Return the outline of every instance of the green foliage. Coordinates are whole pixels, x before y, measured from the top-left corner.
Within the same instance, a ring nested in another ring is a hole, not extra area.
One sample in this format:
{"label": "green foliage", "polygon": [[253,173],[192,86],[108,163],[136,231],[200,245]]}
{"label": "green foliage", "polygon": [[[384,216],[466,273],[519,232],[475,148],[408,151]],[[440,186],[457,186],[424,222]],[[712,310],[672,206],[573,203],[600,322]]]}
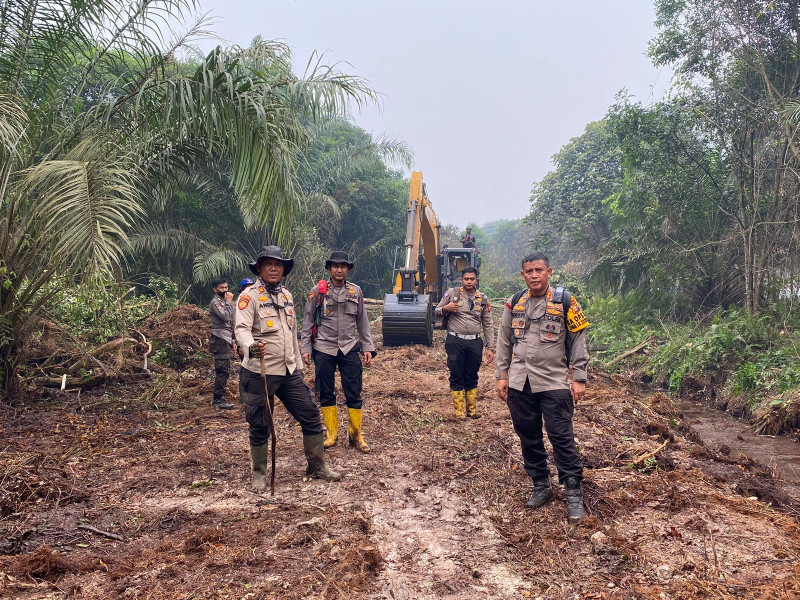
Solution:
{"label": "green foliage", "polygon": [[687,379],[692,378],[698,386],[725,385],[730,392],[748,394],[754,401],[767,394],[779,393],[800,386],[800,323],[784,320],[777,305],[771,312],[753,315],[741,308],[723,310],[703,320],[699,319],[683,324],[664,322],[660,312],[643,303],[643,296],[592,297],[585,302],[585,311],[591,324],[587,335],[595,357],[602,364],[647,339],[652,338],[647,350],[633,358],[637,369],[676,395],[685,391]]}
{"label": "green foliage", "polygon": [[[660,326],[656,312],[649,307],[646,299],[640,294],[630,294],[626,296],[585,296],[580,293],[580,288],[574,291],[580,302],[590,324],[586,335],[592,351],[593,358],[602,362],[608,360],[637,345],[652,335]],[[572,287],[568,285],[568,289],[572,291]]]}
{"label": "green foliage", "polygon": [[50,305],[49,312],[53,319],[73,334],[83,338],[92,343],[102,343],[116,337],[128,334],[128,328],[140,325],[145,317],[157,316],[166,312],[177,306],[177,287],[175,283],[164,278],[152,276],[146,286],[135,286],[127,284],[118,284],[112,280],[98,282],[94,285],[79,286],[61,289],[56,292]]}
{"label": "green foliage", "polygon": [[154,341],[154,351],[152,355],[152,361],[166,368],[180,371],[184,369],[189,359],[185,348],[173,343],[159,340]]}
{"label": "green foliage", "polygon": [[[14,396],[18,351],[41,313],[64,287],[99,287],[92,291],[79,291],[88,308],[62,297],[66,320],[82,323],[90,313],[101,317],[98,306],[114,303],[100,288],[111,278],[122,280],[123,254],[128,250],[157,264],[162,257],[189,267],[202,282],[231,264],[241,268],[265,235],[282,244],[290,242],[306,196],[299,172],[306,151],[324,123],[344,118],[350,108],[378,98],[362,78],[345,75],[313,55],[302,76],[294,75],[290,50],[285,44],[260,40],[247,48],[217,47],[206,56],[186,63],[176,59],[205,28],[204,18],[189,24],[186,34],[174,36],[171,27],[183,27],[186,16],[198,8],[195,0],[150,0],[133,3],[121,0],[54,0],[46,2],[4,2],[0,11],[0,225],[0,265],[8,269],[0,277],[0,383],[5,394]],[[208,195],[226,203],[248,234],[237,248],[228,237],[218,242],[200,236],[174,217],[173,203],[186,189],[198,193],[192,200],[218,228],[225,228],[224,214],[209,209]],[[386,142],[383,150],[398,157],[404,154],[403,145]],[[96,327],[100,338],[110,335],[114,324],[105,321]]]}

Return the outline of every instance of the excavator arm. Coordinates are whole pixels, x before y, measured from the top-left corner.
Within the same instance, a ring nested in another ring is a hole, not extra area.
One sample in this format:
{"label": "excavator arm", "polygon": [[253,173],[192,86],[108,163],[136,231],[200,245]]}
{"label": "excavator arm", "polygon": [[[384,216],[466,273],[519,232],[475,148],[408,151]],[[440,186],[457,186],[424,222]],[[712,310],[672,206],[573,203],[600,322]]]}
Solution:
{"label": "excavator arm", "polygon": [[[404,247],[404,267],[397,272],[393,293],[397,294],[403,290],[403,280],[413,278],[404,276],[412,271],[417,271],[413,280],[413,284],[417,292],[428,291],[438,291],[438,276],[437,257],[439,250],[439,236],[440,224],[427,195],[421,171],[412,172],[407,213],[406,235]],[[420,263],[419,256],[423,256],[425,268],[424,279],[418,268]]]}
{"label": "excavator arm", "polygon": [[[440,225],[427,194],[421,171],[412,172],[407,213],[407,220],[403,267],[397,271],[392,293],[385,295],[382,325],[384,345],[422,344],[431,345],[433,337],[433,304],[439,301],[439,265],[438,261]],[[424,273],[420,272],[424,264]]]}

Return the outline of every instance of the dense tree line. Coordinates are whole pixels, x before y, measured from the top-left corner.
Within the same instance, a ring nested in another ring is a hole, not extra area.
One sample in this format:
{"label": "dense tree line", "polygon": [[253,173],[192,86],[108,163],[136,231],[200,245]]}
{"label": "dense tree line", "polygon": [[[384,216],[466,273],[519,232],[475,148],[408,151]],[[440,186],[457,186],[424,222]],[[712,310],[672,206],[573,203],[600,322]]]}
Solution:
{"label": "dense tree line", "polygon": [[[71,289],[81,294],[109,287],[113,291],[94,298],[124,297],[120,282],[148,273],[165,274],[189,285],[205,282],[223,271],[244,273],[244,262],[266,241],[283,245],[290,252],[315,248],[302,272],[318,274],[326,246],[345,247],[356,255],[372,252],[386,259],[395,231],[377,228],[353,232],[340,226],[342,216],[370,214],[371,224],[390,222],[391,207],[400,205],[400,176],[388,170],[382,160],[408,161],[408,149],[390,140],[375,140],[347,123],[348,107],[377,99],[376,93],[362,80],[312,58],[302,76],[293,72],[291,55],[286,45],[257,38],[249,48],[219,47],[203,57],[180,61],[175,57],[191,52],[193,40],[205,32],[206,22],[186,19],[198,8],[194,0],[145,0],[133,4],[120,0],[49,0],[44,2],[6,1],[0,11],[0,366],[0,384],[6,396],[15,394],[21,348],[41,317],[50,314],[54,298]],[[380,265],[370,277],[381,279]]]}
{"label": "dense tree line", "polygon": [[558,237],[543,231],[537,243],[544,245],[556,239],[579,264],[593,289],[606,292],[636,291],[649,302],[678,315],[691,315],[701,309],[738,305],[755,314],[780,298],[797,296],[800,280],[800,263],[797,257],[800,190],[800,148],[797,137],[800,108],[800,20],[796,1],[759,2],[751,0],[659,0],[656,4],[658,34],[648,49],[654,63],[674,68],[675,81],[667,98],[646,107],[621,94],[602,121],[588,125],[584,134],[566,144],[554,158],[555,169],[533,188],[529,221],[554,230]]}

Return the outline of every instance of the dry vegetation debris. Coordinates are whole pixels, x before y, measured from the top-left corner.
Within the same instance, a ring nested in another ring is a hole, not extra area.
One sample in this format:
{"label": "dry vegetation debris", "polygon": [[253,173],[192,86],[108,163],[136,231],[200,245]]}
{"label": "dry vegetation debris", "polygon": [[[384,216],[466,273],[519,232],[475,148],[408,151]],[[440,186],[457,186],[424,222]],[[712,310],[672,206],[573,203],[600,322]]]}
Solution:
{"label": "dry vegetation debris", "polygon": [[[481,419],[460,422],[453,419],[441,340],[433,348],[407,347],[381,351],[365,375],[365,433],[374,452],[365,456],[348,447],[342,429],[339,444],[327,453],[331,463],[347,475],[338,485],[304,480],[300,431],[280,406],[277,411],[279,456],[276,500],[249,491],[249,454],[245,421],[238,411],[215,411],[210,407],[212,364],[203,357],[205,330],[202,311],[184,308],[161,322],[166,342],[188,350],[183,371],[165,368],[151,381],[29,396],[23,404],[3,411],[0,457],[0,593],[17,598],[422,598],[785,598],[800,595],[800,532],[797,497],[767,470],[745,456],[725,457],[701,444],[668,396],[643,396],[623,378],[594,374],[584,403],[576,410],[576,434],[586,468],[585,494],[588,516],[578,527],[567,525],[562,489],[555,487],[556,500],[535,513],[523,508],[530,489],[506,407],[494,397],[493,369],[481,369]],[[144,332],[158,346],[159,325]]]}

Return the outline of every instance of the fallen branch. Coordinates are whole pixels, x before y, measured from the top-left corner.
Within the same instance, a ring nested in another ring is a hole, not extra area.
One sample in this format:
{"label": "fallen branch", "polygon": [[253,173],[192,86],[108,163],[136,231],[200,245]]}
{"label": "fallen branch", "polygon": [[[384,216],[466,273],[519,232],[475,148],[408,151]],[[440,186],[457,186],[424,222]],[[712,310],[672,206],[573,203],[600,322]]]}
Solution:
{"label": "fallen branch", "polygon": [[616,357],[606,364],[607,368],[612,366],[617,363],[634,354],[645,348],[654,338],[650,337],[633,348],[629,350],[624,352]]}
{"label": "fallen branch", "polygon": [[[136,339],[129,337],[124,337],[112,340],[97,347],[88,352],[88,356],[95,358],[102,356],[104,354],[110,353],[118,349],[126,343],[138,344]],[[67,371],[71,373],[76,371],[84,365],[84,360],[80,360],[73,364]]]}
{"label": "fallen branch", "polygon": [[24,380],[40,387],[61,388],[63,389],[70,388],[77,388],[86,389],[100,385],[113,380],[118,376],[101,373],[84,379],[79,377],[68,378],[63,388],[62,388],[63,376],[51,377],[36,377]]}
{"label": "fallen branch", "polygon": [[365,304],[374,305],[383,305],[385,301],[376,299],[368,298],[364,297],[363,300]]}
{"label": "fallen branch", "polygon": [[632,464],[635,466],[656,455],[667,447],[670,441],[667,438],[660,446],[654,450],[643,454],[634,460],[633,460]]}
{"label": "fallen branch", "polygon": [[119,541],[125,542],[126,540],[120,535],[104,531],[87,524],[81,524],[77,525],[77,529],[84,529],[97,534]]}

